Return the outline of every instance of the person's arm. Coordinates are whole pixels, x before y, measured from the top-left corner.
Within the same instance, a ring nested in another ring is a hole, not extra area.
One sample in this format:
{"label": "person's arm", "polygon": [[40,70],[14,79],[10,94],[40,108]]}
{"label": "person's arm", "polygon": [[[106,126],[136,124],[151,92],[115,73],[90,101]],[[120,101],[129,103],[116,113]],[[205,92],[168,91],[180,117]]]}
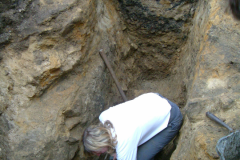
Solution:
{"label": "person's arm", "polygon": [[124,149],[124,151],[119,153],[117,151],[117,160],[137,160],[137,147],[131,148],[132,149],[127,149],[127,146],[125,151]]}
{"label": "person's arm", "polygon": [[111,155],[113,158],[113,160],[116,160],[117,155],[118,154],[114,153]]}

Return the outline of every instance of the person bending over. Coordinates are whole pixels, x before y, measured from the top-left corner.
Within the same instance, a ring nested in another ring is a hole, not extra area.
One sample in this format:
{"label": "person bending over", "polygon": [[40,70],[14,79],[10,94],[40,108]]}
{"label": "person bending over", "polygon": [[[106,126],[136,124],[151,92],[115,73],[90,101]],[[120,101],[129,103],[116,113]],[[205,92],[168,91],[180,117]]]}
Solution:
{"label": "person bending over", "polygon": [[119,160],[152,160],[157,153],[172,140],[179,131],[181,127],[183,118],[179,108],[176,104],[165,98],[158,93],[145,93],[134,99],[109,108],[101,113],[99,117],[100,123],[99,125],[91,125],[84,131],[83,138],[83,143],[85,152],[97,155],[104,153],[108,153]]}

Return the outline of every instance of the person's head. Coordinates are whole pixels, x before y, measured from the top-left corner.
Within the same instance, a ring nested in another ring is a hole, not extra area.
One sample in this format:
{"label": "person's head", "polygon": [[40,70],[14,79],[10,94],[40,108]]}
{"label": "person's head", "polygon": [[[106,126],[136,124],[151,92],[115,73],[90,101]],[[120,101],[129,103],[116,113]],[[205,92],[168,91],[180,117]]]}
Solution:
{"label": "person's head", "polygon": [[117,143],[116,137],[113,137],[111,132],[111,128],[113,128],[113,127],[110,121],[108,121],[104,123],[104,125],[100,123],[99,125],[92,125],[87,128],[84,132],[83,137],[83,143],[85,152],[92,154],[98,155],[98,156],[103,153],[108,153],[110,154],[114,152],[115,151],[115,147]]}
{"label": "person's head", "polygon": [[240,0],[229,0],[230,10],[231,8],[232,13],[236,19],[237,18],[239,21],[240,19]]}

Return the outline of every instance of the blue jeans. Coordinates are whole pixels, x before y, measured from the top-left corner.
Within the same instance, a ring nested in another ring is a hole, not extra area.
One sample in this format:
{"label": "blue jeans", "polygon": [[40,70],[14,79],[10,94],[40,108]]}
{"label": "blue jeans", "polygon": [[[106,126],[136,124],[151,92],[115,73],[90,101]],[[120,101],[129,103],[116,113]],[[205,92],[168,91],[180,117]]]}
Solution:
{"label": "blue jeans", "polygon": [[[178,106],[176,104],[165,98],[169,103],[171,106],[170,117],[169,122],[167,127],[149,140],[140,146],[138,147],[137,156],[137,160],[154,160],[155,155],[161,151],[176,135],[179,131],[181,127],[182,123],[183,117]],[[161,97],[164,98],[163,96],[158,93],[155,94],[157,94]],[[114,157],[110,157],[110,160],[114,159],[112,158]]]}

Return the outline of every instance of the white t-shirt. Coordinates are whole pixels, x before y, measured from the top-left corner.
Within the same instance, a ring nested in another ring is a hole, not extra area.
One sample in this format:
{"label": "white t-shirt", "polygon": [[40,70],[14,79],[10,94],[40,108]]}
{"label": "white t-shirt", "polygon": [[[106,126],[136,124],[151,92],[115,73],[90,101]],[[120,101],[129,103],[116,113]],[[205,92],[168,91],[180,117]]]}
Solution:
{"label": "white t-shirt", "polygon": [[101,113],[99,119],[103,124],[107,119],[113,124],[117,138],[118,143],[116,147],[117,159],[120,160],[136,160],[137,151],[137,147],[150,139],[158,133],[167,127],[170,117],[170,113],[171,107],[167,100],[162,98],[158,95],[154,93],[146,93],[132,100],[120,104],[110,108]]}

